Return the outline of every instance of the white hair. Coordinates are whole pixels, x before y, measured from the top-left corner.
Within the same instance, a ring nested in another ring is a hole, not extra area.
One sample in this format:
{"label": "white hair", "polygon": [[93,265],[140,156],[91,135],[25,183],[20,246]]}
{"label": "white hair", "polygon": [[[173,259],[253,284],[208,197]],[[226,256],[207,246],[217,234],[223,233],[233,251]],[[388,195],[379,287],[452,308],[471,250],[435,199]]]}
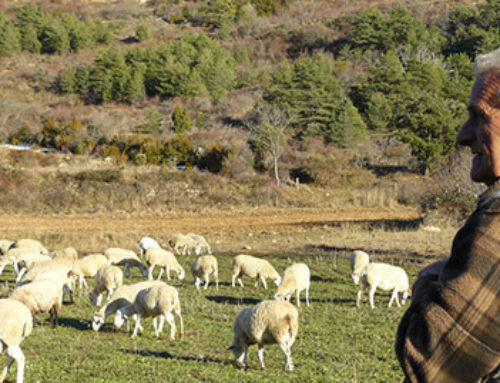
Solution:
{"label": "white hair", "polygon": [[473,72],[475,77],[479,77],[483,73],[490,69],[495,68],[500,69],[500,47],[492,52],[480,55],[477,56],[474,62]]}

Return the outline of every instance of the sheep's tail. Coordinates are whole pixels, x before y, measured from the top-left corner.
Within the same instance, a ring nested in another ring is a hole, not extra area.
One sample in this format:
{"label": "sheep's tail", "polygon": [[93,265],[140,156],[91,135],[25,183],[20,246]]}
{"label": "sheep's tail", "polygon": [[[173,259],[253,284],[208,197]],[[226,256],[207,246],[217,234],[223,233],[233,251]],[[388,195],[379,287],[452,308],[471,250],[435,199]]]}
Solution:
{"label": "sheep's tail", "polygon": [[291,342],[292,344],[298,332],[298,316],[293,314],[294,313],[287,313],[285,317],[285,321],[287,322],[288,326],[288,332]]}

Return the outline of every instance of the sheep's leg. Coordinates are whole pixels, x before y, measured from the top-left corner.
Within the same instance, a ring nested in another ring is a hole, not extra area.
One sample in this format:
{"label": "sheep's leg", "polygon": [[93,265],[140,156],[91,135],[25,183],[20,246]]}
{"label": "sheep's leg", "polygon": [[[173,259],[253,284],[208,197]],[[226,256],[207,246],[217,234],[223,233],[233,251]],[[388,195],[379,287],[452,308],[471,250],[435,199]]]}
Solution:
{"label": "sheep's leg", "polygon": [[262,369],[265,369],[264,358],[264,346],[262,345],[258,345],[258,358]]}
{"label": "sheep's leg", "polygon": [[175,324],[174,318],[171,312],[170,312],[164,316],[167,322],[170,326],[170,340],[175,340],[176,327]]}
{"label": "sheep's leg", "polygon": [[258,287],[259,280],[259,276],[257,275],[255,282],[254,287]]}
{"label": "sheep's leg", "polygon": [[163,329],[165,320],[165,316],[164,315],[160,315],[160,322],[158,332],[161,333]]}
{"label": "sheep's leg", "polygon": [[50,316],[49,315],[49,319],[52,323],[52,328],[55,328],[58,324],[58,318],[57,309],[54,307],[56,306],[52,306],[49,312]]}
{"label": "sheep's leg", "polygon": [[180,310],[174,310],[175,315],[177,316],[179,320],[180,332],[180,337],[183,338],[184,338],[184,328],[182,315]]}
{"label": "sheep's leg", "polygon": [[151,265],[148,270],[148,280],[152,280],[153,278],[153,271],[155,266],[153,265]]}
{"label": "sheep's leg", "polygon": [[297,306],[300,307],[300,291],[298,288],[296,292]]}
{"label": "sheep's leg", "polygon": [[164,268],[160,267],[160,271],[157,279],[160,280],[162,275],[163,275],[163,269]]}
{"label": "sheep's leg", "polygon": [[[96,306],[100,306],[100,305],[102,301],[102,293],[99,293],[96,298]],[[109,298],[109,293],[108,295],[108,300]]]}
{"label": "sheep's leg", "polygon": [[216,272],[214,273],[214,277],[216,284],[216,288],[218,291],[219,287],[218,274],[217,272]]}
{"label": "sheep's leg", "polygon": [[308,286],[305,290],[306,302],[306,304],[309,308],[310,303],[309,302],[309,288]]}
{"label": "sheep's leg", "polygon": [[16,278],[16,284],[20,282],[24,274],[25,274],[27,270],[24,266],[20,271]]}
{"label": "sheep's leg", "polygon": [[[140,322],[141,317],[140,314],[136,314],[136,318],[134,330],[132,336],[132,338],[137,336],[137,334],[140,328],[141,327]],[[154,324],[155,324],[154,320],[153,323]],[[156,330],[156,327],[155,328]]]}
{"label": "sheep's leg", "polygon": [[244,287],[244,285],[241,278],[238,278],[238,282],[241,287]]}
{"label": "sheep's leg", "polygon": [[13,267],[15,271],[16,275],[19,274],[19,270],[17,262],[13,262]]}
{"label": "sheep's leg", "polygon": [[9,347],[7,351],[6,362],[6,364],[0,376],[0,382],[3,382],[9,371],[11,366],[15,359],[11,356],[9,351],[11,347]]}
{"label": "sheep's leg", "polygon": [[70,298],[70,303],[74,303],[73,292],[73,291],[70,285],[66,284],[64,285],[63,286],[63,297],[64,299],[64,294],[68,294]]}
{"label": "sheep's leg", "polygon": [[395,296],[396,303],[398,307],[402,307],[401,306],[399,299],[399,291],[394,290],[396,291]]}
{"label": "sheep's leg", "polygon": [[[394,289],[392,292],[391,297],[388,304],[388,307],[391,307],[392,305],[392,303],[397,296],[397,289]],[[398,305],[399,307],[399,304]]]}
{"label": "sheep's leg", "polygon": [[195,284],[197,290],[201,289],[200,288],[200,286],[201,280],[197,277],[196,277]]}
{"label": "sheep's leg", "polygon": [[[88,285],[85,278],[83,277],[85,276],[81,276],[81,281],[82,281],[85,288],[88,288]],[[81,290],[81,285],[80,288]]]}
{"label": "sheep's leg", "polygon": [[294,368],[291,355],[291,351],[289,346],[287,342],[286,341],[280,343],[280,346],[285,355],[285,365],[284,370],[287,371],[293,371]]}
{"label": "sheep's leg", "polygon": [[364,289],[366,286],[365,281],[364,283],[364,279],[360,286],[360,288],[357,293],[356,303],[356,307],[360,307],[362,301],[362,297],[364,290]]}
{"label": "sheep's leg", "polygon": [[155,335],[158,339],[159,335],[158,328],[157,317],[154,317],[153,320],[152,319]]}
{"label": "sheep's leg", "polygon": [[130,265],[127,261],[125,264],[124,272],[124,276],[127,278],[131,277],[130,276],[130,273],[129,268],[130,270]]}
{"label": "sheep's leg", "polygon": [[205,284],[204,289],[206,290],[208,288],[209,282],[209,275],[207,274],[205,274]]}
{"label": "sheep's leg", "polygon": [[232,280],[231,284],[234,289],[235,285],[236,276],[234,273],[232,276]]}
{"label": "sheep's leg", "polygon": [[170,267],[168,266],[166,266],[166,272],[168,281],[169,280],[171,279],[170,276]]}
{"label": "sheep's leg", "polygon": [[8,348],[8,353],[11,357],[15,359],[17,364],[17,378],[16,382],[18,383],[22,383],[24,378],[24,366],[25,358],[23,353],[20,347],[18,346],[13,346]]}
{"label": "sheep's leg", "polygon": [[260,278],[265,289],[267,290],[267,285],[265,277],[261,276]]}
{"label": "sheep's leg", "polygon": [[374,296],[376,289],[376,284],[373,284],[375,285],[371,286],[369,293],[370,305],[372,309],[375,308],[374,301]]}

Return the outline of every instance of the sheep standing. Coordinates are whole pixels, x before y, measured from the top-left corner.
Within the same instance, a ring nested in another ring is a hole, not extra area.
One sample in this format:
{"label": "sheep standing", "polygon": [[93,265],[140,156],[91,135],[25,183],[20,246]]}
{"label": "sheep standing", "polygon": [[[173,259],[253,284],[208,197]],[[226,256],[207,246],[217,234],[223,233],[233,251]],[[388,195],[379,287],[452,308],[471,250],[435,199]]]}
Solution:
{"label": "sheep standing", "polygon": [[194,233],[189,233],[186,235],[190,237],[195,241],[196,245],[195,250],[196,255],[200,255],[201,253],[205,252],[208,254],[212,254],[212,250],[206,239],[202,236]]}
{"label": "sheep standing", "polygon": [[205,291],[208,287],[209,281],[209,275],[213,273],[216,284],[216,288],[218,289],[218,264],[217,260],[214,256],[210,255],[206,255],[200,257],[196,259],[192,266],[191,271],[195,279],[195,285],[198,290],[200,289],[201,278],[205,278],[205,285],[204,287]]}
{"label": "sheep standing", "polygon": [[[140,321],[142,317],[153,317],[153,324],[155,332],[155,336],[158,338],[163,328],[165,319],[171,328],[170,337],[171,341],[175,339],[176,328],[173,313],[178,317],[180,324],[180,333],[181,339],[184,335],[184,330],[178,291],[173,287],[164,283],[140,290],[135,299],[133,304],[123,307],[118,310],[114,321],[115,327],[119,328],[123,325],[125,316],[136,315],[135,321],[136,321],[132,337],[136,336],[139,329],[141,329]],[[160,316],[160,326],[157,325],[157,317]]]}
{"label": "sheep standing", "polygon": [[78,277],[79,281],[79,287],[81,290],[83,286],[88,287],[85,277],[95,277],[98,271],[102,268],[108,265],[109,261],[107,257],[102,254],[90,254],[79,259],[74,262],[72,267],[72,271],[74,275]]}
{"label": "sheep standing", "polygon": [[143,257],[146,251],[150,248],[161,248],[161,247],[157,241],[150,237],[145,236],[147,237],[142,237],[139,242],[140,252],[140,256]]}
{"label": "sheep standing", "polygon": [[[121,308],[134,303],[136,295],[143,289],[159,284],[162,285],[166,283],[158,281],[144,281],[133,284],[120,286],[116,289],[106,304],[100,308],[100,310],[94,313],[91,319],[92,327],[93,331],[98,331],[106,321],[106,318],[115,313]],[[127,330],[128,332],[128,321],[126,318]]]}
{"label": "sheep standing", "polygon": [[351,276],[355,284],[358,285],[363,269],[370,263],[369,256],[366,252],[359,250],[354,250],[351,255],[350,262],[351,260],[351,268],[352,272]]}
{"label": "sheep standing", "polygon": [[63,288],[60,281],[53,279],[42,279],[17,287],[13,292],[10,298],[20,302],[27,306],[33,316],[34,316],[38,313],[49,313],[52,324],[52,327],[56,327],[58,323],[58,313],[62,306],[62,300]]}
{"label": "sheep standing", "polygon": [[178,255],[182,254],[183,255],[191,255],[191,251],[193,251],[197,254],[200,254],[199,246],[196,241],[192,238],[190,236],[178,233],[173,235],[169,241],[171,247]]}
{"label": "sheep standing", "polygon": [[258,344],[258,357],[262,368],[265,368],[264,361],[264,345],[278,343],[285,355],[285,370],[293,371],[293,366],[291,354],[291,348],[294,342],[298,332],[298,311],[293,305],[287,302],[275,301],[264,301],[252,307],[243,309],[237,316],[234,323],[234,336],[232,345],[229,348],[233,350],[236,360],[236,362],[244,367],[248,367],[247,359],[248,355],[248,346],[254,344]]}
{"label": "sheep standing", "polygon": [[143,276],[146,277],[147,275],[147,270],[138,257],[133,251],[120,248],[109,248],[104,251],[104,254],[112,265],[125,265],[124,274],[126,277],[130,277],[129,269],[133,266],[139,268]]}
{"label": "sheep standing", "polygon": [[285,299],[289,301],[292,294],[296,291],[297,306],[300,306],[300,291],[305,289],[306,301],[306,305],[309,306],[310,269],[305,263],[295,263],[284,270],[283,278],[277,289],[275,296],[276,299],[281,300]]}
{"label": "sheep standing", "polygon": [[252,278],[256,278],[255,286],[257,287],[260,278],[265,289],[267,289],[266,278],[272,279],[277,287],[281,281],[281,277],[271,264],[266,260],[254,257],[249,255],[242,254],[234,257],[232,264],[232,287],[235,287],[235,279],[238,278],[239,285],[243,287],[242,276],[248,276]]}
{"label": "sheep standing", "polygon": [[163,266],[166,271],[167,279],[170,280],[170,271],[175,271],[178,275],[178,279],[184,279],[185,274],[184,270],[177,260],[175,256],[172,252],[159,248],[149,248],[145,253],[144,257],[146,262],[149,267],[148,279],[151,280],[153,279],[153,273],[155,266],[160,266],[160,272],[158,276],[159,281],[161,277],[163,272]]}
{"label": "sheep standing", "polygon": [[390,308],[394,299],[398,307],[400,307],[399,296],[400,292],[402,295],[402,304],[404,305],[406,300],[409,295],[409,282],[407,274],[402,268],[383,263],[369,263],[364,269],[362,275],[362,283],[357,295],[356,306],[360,307],[363,291],[368,286],[370,286],[369,296],[370,300],[370,306],[374,309],[374,295],[377,288],[379,288],[385,291],[392,290],[392,294],[388,306]]}
{"label": "sheep standing", "polygon": [[107,291],[107,300],[111,297],[115,289],[119,288],[123,283],[123,273],[119,267],[113,266],[105,266],[98,270],[95,276],[95,285],[93,290],[90,294],[90,299],[93,305],[97,306],[100,305],[103,293]]}
{"label": "sheep standing", "polygon": [[53,258],[65,258],[70,260],[75,261],[78,259],[78,253],[76,249],[72,247],[66,247],[66,248],[59,250],[53,252],[52,255]]}
{"label": "sheep standing", "polygon": [[48,250],[44,247],[40,241],[31,239],[20,239],[15,242],[11,247],[12,248],[23,248],[27,250],[29,249],[33,251],[38,252],[45,255],[48,255]]}
{"label": "sheep standing", "polygon": [[17,383],[22,383],[24,378],[24,364],[25,358],[20,346],[23,339],[31,334],[33,327],[33,319],[30,310],[24,304],[13,299],[0,299],[0,353],[5,345],[7,348],[7,356],[6,365],[0,375],[0,382],[3,382],[12,364],[15,360],[17,364]]}

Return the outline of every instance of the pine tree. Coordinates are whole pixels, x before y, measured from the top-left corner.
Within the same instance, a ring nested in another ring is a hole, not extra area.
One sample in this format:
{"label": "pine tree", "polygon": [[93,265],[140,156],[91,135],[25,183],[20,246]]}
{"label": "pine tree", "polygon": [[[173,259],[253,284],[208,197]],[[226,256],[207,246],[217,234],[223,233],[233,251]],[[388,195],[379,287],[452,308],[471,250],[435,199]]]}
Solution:
{"label": "pine tree", "polygon": [[8,19],[2,14],[0,14],[0,56],[8,56],[15,52],[20,50],[21,46],[19,33],[13,22]]}

